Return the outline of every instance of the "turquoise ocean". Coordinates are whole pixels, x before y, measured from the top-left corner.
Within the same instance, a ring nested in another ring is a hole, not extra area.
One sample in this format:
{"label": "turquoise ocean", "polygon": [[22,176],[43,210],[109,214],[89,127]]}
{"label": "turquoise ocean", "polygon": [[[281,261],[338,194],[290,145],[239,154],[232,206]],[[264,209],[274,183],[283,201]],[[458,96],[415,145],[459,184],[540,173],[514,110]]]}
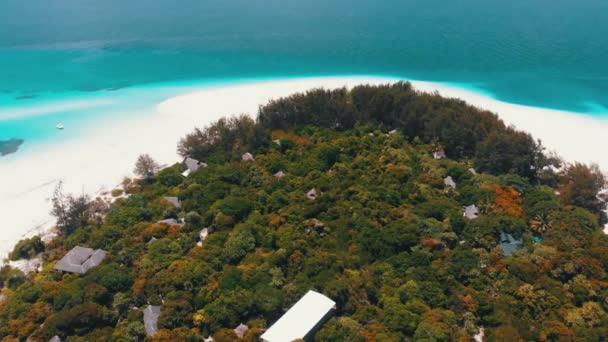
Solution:
{"label": "turquoise ocean", "polygon": [[[302,0],[52,0],[1,0],[0,5],[0,140],[18,138],[26,140],[22,150],[69,138],[81,130],[71,128],[90,126],[105,118],[141,114],[162,100],[201,87],[252,81],[298,77],[368,75],[386,76],[437,82],[481,92],[502,101],[574,112],[608,118],[608,1],[604,0]],[[54,128],[59,121],[69,128],[60,132]]]}

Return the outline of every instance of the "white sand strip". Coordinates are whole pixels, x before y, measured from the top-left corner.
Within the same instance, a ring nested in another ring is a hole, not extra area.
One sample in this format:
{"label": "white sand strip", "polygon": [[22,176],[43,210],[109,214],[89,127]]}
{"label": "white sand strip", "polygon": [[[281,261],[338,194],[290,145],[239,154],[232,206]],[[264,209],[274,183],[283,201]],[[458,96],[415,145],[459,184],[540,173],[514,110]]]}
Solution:
{"label": "white sand strip", "polygon": [[[4,257],[19,239],[48,229],[52,222],[49,214],[51,197],[57,180],[63,180],[66,192],[94,194],[101,189],[109,190],[126,176],[130,176],[138,154],[148,153],[162,164],[171,164],[180,160],[176,152],[176,145],[179,139],[195,127],[202,127],[224,116],[242,113],[256,114],[258,106],[270,100],[317,87],[333,88],[363,84],[378,84],[390,82],[395,79],[368,77],[349,77],[345,78],[312,78],[261,82],[207,89],[169,99],[147,113],[136,118],[119,121],[108,121],[90,129],[85,138],[49,146],[43,149],[0,161],[0,214],[3,224],[0,233],[0,257]],[[505,103],[465,90],[424,82],[412,82],[416,88],[426,91],[437,91],[444,96],[457,97],[483,108],[496,112],[508,123],[530,132],[552,150],[556,150],[567,159],[599,163],[604,169],[608,169],[608,156],[602,152],[608,144],[608,135],[603,134],[608,127],[608,121],[571,113],[522,106]]]}

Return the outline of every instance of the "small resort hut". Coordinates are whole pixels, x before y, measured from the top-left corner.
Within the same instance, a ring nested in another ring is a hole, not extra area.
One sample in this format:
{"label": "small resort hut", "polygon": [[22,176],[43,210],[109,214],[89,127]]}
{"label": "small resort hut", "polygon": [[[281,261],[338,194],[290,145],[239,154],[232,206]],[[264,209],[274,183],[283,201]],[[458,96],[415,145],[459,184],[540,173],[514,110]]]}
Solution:
{"label": "small resort hut", "polygon": [[207,238],[209,234],[209,232],[208,228],[203,228],[200,233],[199,236],[199,237],[201,241],[205,241]]}
{"label": "small resort hut", "polygon": [[185,177],[186,177],[200,168],[204,168],[208,166],[206,163],[204,163],[192,158],[185,158],[187,159],[184,161],[184,165],[185,163],[187,169],[181,174]]}
{"label": "small resort hut", "polygon": [[274,143],[279,146],[281,146],[281,140],[279,139],[275,139],[274,141],[273,139],[273,143]]}
{"label": "small resort hut", "polygon": [[517,240],[511,235],[503,231],[503,232],[500,233],[500,242],[499,247],[502,249],[505,256],[511,256],[515,251],[517,249],[524,243],[521,239]]}
{"label": "small resort hut", "polygon": [[207,238],[209,234],[209,232],[208,228],[204,228],[200,231],[199,236],[200,241],[197,244],[197,246],[201,247],[203,243]]}
{"label": "small resort hut", "polygon": [[477,342],[482,342],[484,341],[485,331],[484,327],[480,327],[479,330],[479,332],[475,335],[473,337],[474,341]]}
{"label": "small resort hut", "polygon": [[158,319],[161,313],[161,306],[156,306],[148,305],[144,310],[144,314],[143,319],[145,330],[147,336],[152,336],[158,331],[157,325]]}
{"label": "small resort hut", "polygon": [[202,341],[205,342],[212,342],[214,341],[212,336],[210,336],[206,338]]}
{"label": "small resort hut", "polygon": [[398,130],[394,129],[390,131],[389,130],[388,135],[393,135],[397,133],[397,131]]}
{"label": "small resort hut", "polygon": [[476,219],[479,215],[479,208],[475,205],[471,205],[464,208],[464,212],[463,216],[469,219]]}
{"label": "small resort hut", "polygon": [[62,341],[60,337],[57,335],[53,336],[49,341],[50,342],[60,342]]}
{"label": "small resort hut", "polygon": [[318,196],[316,189],[312,188],[314,189],[312,189],[306,193],[306,197],[311,200],[315,200]]}
{"label": "small resort hut", "polygon": [[286,174],[282,171],[280,171],[276,173],[275,172],[274,177],[278,178],[282,178],[286,176]]}
{"label": "small resort hut", "polygon": [[456,189],[456,184],[452,177],[450,176],[446,176],[448,177],[444,178],[444,184],[448,187],[452,189]]}
{"label": "small resort hut", "polygon": [[477,175],[477,173],[475,169],[473,168],[469,168],[468,171],[473,175]]}
{"label": "small resort hut", "polygon": [[255,161],[254,156],[250,153],[248,152],[242,155],[242,160],[245,161]]}
{"label": "small resort hut", "polygon": [[176,197],[165,197],[165,201],[166,200],[172,204],[177,208],[180,208],[181,206],[181,201]]}
{"label": "small resort hut", "polygon": [[300,339],[308,340],[314,334],[334,312],[336,303],[328,297],[314,291],[309,291],[297,302],[277,321],[261,336],[261,341],[266,342],[279,342],[292,341]]}
{"label": "small resort hut", "polygon": [[250,328],[246,325],[241,323],[234,329],[234,331],[239,338],[242,338],[249,329]]}
{"label": "small resort hut", "polygon": [[438,160],[446,158],[446,155],[443,149],[439,149],[441,150],[436,150],[433,154],[434,159]]}
{"label": "small resort hut", "polygon": [[76,246],[71,250],[60,260],[55,264],[54,269],[63,272],[75,273],[80,274],[85,274],[90,269],[99,265],[105,259],[107,252],[100,249],[96,250],[79,246]]}
{"label": "small resort hut", "polygon": [[157,224],[165,224],[171,226],[175,225],[180,226],[184,226],[185,224],[184,220],[180,218],[181,219],[168,218],[170,219],[166,219],[158,221]]}

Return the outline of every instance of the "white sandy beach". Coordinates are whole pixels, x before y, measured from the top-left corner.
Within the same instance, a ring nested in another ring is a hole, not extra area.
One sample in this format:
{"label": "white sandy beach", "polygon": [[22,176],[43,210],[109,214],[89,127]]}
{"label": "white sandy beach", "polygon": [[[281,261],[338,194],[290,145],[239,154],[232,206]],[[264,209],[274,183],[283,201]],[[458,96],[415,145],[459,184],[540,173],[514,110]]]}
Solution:
{"label": "white sandy beach", "polygon": [[[362,84],[377,84],[391,82],[395,79],[367,77],[349,77],[345,78],[312,78],[261,82],[207,89],[169,99],[161,103],[146,115],[137,118],[103,123],[87,132],[86,138],[51,145],[44,149],[0,161],[0,213],[3,223],[0,232],[0,257],[4,257],[19,239],[47,230],[52,225],[49,200],[58,181],[62,179],[66,192],[95,194],[102,189],[110,190],[126,176],[130,176],[138,154],[148,153],[162,164],[171,164],[180,160],[175,150],[178,140],[196,126],[202,127],[223,116],[242,113],[256,114],[258,106],[271,99],[285,96],[317,87],[334,88]],[[556,151],[568,160],[598,163],[603,169],[608,170],[608,156],[603,152],[608,143],[608,121],[571,113],[509,104],[469,91],[426,82],[415,82],[413,86],[422,91],[437,91],[444,96],[461,98],[472,104],[495,112],[508,123],[531,133],[550,149]]]}

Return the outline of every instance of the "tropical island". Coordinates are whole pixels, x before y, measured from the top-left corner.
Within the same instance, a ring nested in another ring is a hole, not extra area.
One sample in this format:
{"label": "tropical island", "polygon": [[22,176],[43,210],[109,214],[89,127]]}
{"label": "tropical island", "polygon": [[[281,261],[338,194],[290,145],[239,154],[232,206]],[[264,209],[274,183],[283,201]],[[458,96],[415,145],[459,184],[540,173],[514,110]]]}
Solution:
{"label": "tropical island", "polygon": [[307,337],[315,341],[501,341],[600,341],[608,335],[608,238],[600,228],[606,221],[606,200],[599,195],[607,183],[599,167],[566,162],[545,153],[541,144],[528,134],[505,125],[495,114],[471,106],[462,101],[415,91],[408,82],[332,90],[318,89],[273,101],[261,107],[255,120],[247,116],[226,118],[186,135],[177,147],[185,162],[162,168],[151,158],[143,154],[136,162],[137,179],[127,179],[112,194],[113,200],[64,194],[59,187],[52,201],[58,237],[46,242],[37,237],[19,242],[9,257],[14,260],[40,260],[29,273],[7,265],[0,270],[0,337],[7,341],[134,341],[255,341],[312,290],[332,300],[336,309]]}

